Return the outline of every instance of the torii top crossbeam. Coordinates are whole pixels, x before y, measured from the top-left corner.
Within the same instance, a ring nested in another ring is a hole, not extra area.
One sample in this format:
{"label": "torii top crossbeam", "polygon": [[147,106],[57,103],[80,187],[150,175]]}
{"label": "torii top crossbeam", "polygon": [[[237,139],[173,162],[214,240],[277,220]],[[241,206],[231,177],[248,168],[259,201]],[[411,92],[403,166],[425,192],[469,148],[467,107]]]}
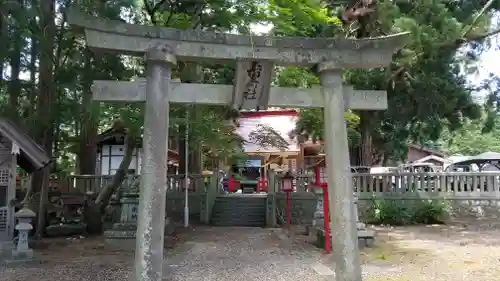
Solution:
{"label": "torii top crossbeam", "polygon": [[147,50],[160,45],[167,45],[173,48],[178,60],[183,61],[252,59],[259,60],[269,60],[278,65],[313,65],[326,61],[335,61],[341,68],[372,68],[385,66],[390,63],[393,53],[400,49],[406,42],[408,38],[408,33],[402,33],[382,37],[362,39],[324,38],[249,36],[228,34],[205,31],[187,30],[130,24],[119,21],[103,20],[71,9],[68,14],[68,22],[73,26],[85,29],[86,41],[89,47],[110,52],[143,56]]}

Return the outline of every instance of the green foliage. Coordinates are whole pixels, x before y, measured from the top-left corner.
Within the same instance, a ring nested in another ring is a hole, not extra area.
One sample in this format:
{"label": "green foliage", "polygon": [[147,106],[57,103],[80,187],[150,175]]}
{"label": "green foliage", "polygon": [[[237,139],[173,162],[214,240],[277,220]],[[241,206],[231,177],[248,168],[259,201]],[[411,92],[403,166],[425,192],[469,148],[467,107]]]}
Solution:
{"label": "green foliage", "polygon": [[438,224],[445,223],[448,218],[451,214],[451,209],[447,202],[442,200],[383,200],[375,199],[371,201],[364,215],[368,223],[374,224],[393,225],[429,224]]}
{"label": "green foliage", "polygon": [[482,118],[476,120],[466,121],[463,127],[454,131],[444,130],[439,139],[436,143],[442,151],[449,155],[476,155],[488,151],[492,151],[496,152],[500,151],[500,125],[495,123],[492,124],[492,128],[488,131],[484,131],[484,126],[485,120],[489,120],[485,113]]}
{"label": "green foliage", "polygon": [[[388,90],[389,110],[372,114],[370,118],[372,137],[375,147],[394,159],[404,159],[406,155],[406,143],[410,141],[421,143],[437,140],[445,129],[452,131],[458,129],[469,119],[473,120],[480,117],[480,106],[473,102],[471,93],[474,89],[467,86],[467,78],[461,69],[473,69],[481,49],[477,47],[484,41],[480,35],[486,33],[491,22],[492,12],[498,8],[496,4],[487,8],[485,13],[478,16],[479,10],[483,8],[484,3],[471,4],[464,1],[377,1],[377,7],[369,26],[369,33],[373,36],[409,31],[411,35],[411,42],[395,56],[394,61],[389,68],[347,70],[344,74],[344,80],[358,89]],[[277,16],[287,20],[280,21],[274,32],[281,35],[318,37],[327,36],[341,36],[352,37],[356,31],[333,24],[327,24],[325,20],[302,13],[299,19],[292,11],[300,2],[304,5],[316,5],[317,10],[322,8],[318,1],[275,1],[275,2],[281,9],[275,9]],[[320,110],[312,110],[302,114],[297,129],[314,138],[322,138],[323,117]],[[279,84],[307,87],[312,84],[305,71],[288,70],[280,73]],[[342,7],[325,12],[331,17]],[[350,137],[358,135],[351,128]],[[463,45],[468,48],[464,56]],[[288,73],[297,73],[294,77]]]}
{"label": "green foliage", "polygon": [[[75,158],[72,153],[76,151],[81,158],[88,156],[72,147],[86,147],[94,129],[99,132],[108,128],[118,119],[131,130],[141,131],[143,120],[141,104],[92,103],[90,87],[93,80],[126,80],[144,75],[143,59],[92,52],[86,48],[82,37],[69,27],[63,12],[71,5],[76,5],[85,12],[103,18],[145,24],[188,29],[201,28],[205,30],[250,34],[252,23],[274,24],[271,34],[278,36],[353,37],[355,24],[345,28],[337,16],[344,7],[340,5],[329,5],[337,1],[303,0],[262,0],[165,1],[137,0],[115,1],[56,1],[54,18],[56,23],[54,36],[47,36],[46,30],[37,19],[51,17],[40,8],[43,1],[11,1],[3,6],[2,26],[8,28],[1,33],[4,44],[0,50],[2,65],[2,80],[0,86],[0,112],[10,114],[17,109],[17,119],[34,133],[42,126],[55,135],[52,146],[56,148],[59,168],[75,172]],[[486,89],[491,94],[487,106],[487,130],[477,135],[480,126],[466,120],[479,116],[477,105],[473,105],[462,68],[471,69],[487,40],[480,38],[493,21],[492,14],[500,5],[497,1],[475,20],[485,1],[410,1],[406,4],[388,0],[380,0],[370,30],[372,35],[380,35],[409,30],[412,35],[411,43],[396,55],[393,65],[385,69],[353,70],[344,72],[344,80],[358,88],[387,90],[389,95],[389,110],[375,114],[373,118],[373,136],[376,146],[399,157],[404,155],[406,139],[412,139],[423,142],[436,139],[443,134],[439,141],[448,151],[467,154],[489,147],[495,151],[497,137],[495,120],[498,109],[498,86]],[[189,120],[191,146],[206,148],[206,156],[214,160],[241,157],[241,141],[228,121],[228,109],[199,105],[192,108]],[[274,85],[293,87],[311,87],[320,83],[313,69],[299,67],[278,67]],[[300,111],[296,135],[320,139],[323,134],[323,112],[317,108]],[[231,84],[234,77],[234,66],[222,64],[216,65],[203,65],[200,77],[190,77],[186,79],[209,83]],[[345,115],[351,147],[360,143],[358,112],[347,111]],[[178,135],[178,127],[185,122],[185,106],[171,105],[171,136]],[[52,82],[40,77],[41,59],[53,55],[50,61],[54,76]],[[37,108],[36,103],[43,99],[54,116],[40,116],[43,108]],[[465,50],[455,43],[457,39],[470,42]],[[15,73],[16,60],[20,62],[19,73]],[[53,85],[52,91],[46,91],[43,85]]]}
{"label": "green foliage", "polygon": [[[295,132],[294,133],[303,138],[301,139],[308,139],[310,138],[314,141],[322,140],[323,136],[324,128],[323,109],[304,109],[299,111],[299,119],[296,124]],[[348,131],[349,144],[352,146],[357,146],[360,142],[360,134],[358,130],[360,120],[358,116],[350,111],[344,112],[344,116]]]}
{"label": "green foliage", "polygon": [[338,17],[333,15],[322,1],[300,0],[270,0],[267,7],[268,19],[274,26],[273,33],[277,35],[286,35],[293,34],[297,36],[308,36],[312,33],[329,30],[330,34],[338,34],[338,32],[332,33],[332,29],[341,29],[341,23]]}
{"label": "green foliage", "polygon": [[440,224],[446,222],[446,221],[451,213],[451,209],[447,202],[443,200],[422,200],[417,203],[413,210],[412,220],[416,223],[425,224]]}
{"label": "green foliage", "polygon": [[[291,135],[304,139],[312,138],[313,141],[321,140],[323,136],[324,122],[322,109],[301,109],[299,112],[299,118],[294,131]],[[306,88],[319,85],[319,78],[310,69],[298,67],[287,67],[278,70],[278,74],[274,83],[278,86],[285,87],[297,87]],[[359,124],[359,117],[351,111],[346,111],[344,115],[346,121],[348,132],[349,141],[350,145],[355,146],[359,144],[360,140],[360,135],[358,130]]]}
{"label": "green foliage", "polygon": [[365,214],[368,223],[375,224],[400,225],[406,225],[411,224],[412,215],[410,209],[404,202],[393,200],[373,200],[370,205]]}

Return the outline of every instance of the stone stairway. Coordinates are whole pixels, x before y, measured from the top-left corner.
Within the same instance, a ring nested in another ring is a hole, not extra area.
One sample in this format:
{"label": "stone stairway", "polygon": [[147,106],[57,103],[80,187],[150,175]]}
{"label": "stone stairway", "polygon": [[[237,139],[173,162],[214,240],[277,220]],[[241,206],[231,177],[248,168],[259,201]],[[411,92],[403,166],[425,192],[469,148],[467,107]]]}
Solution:
{"label": "stone stairway", "polygon": [[266,223],[266,201],[267,197],[266,194],[233,194],[229,195],[217,196],[212,212],[211,224],[217,226],[237,226],[260,227],[264,227]]}

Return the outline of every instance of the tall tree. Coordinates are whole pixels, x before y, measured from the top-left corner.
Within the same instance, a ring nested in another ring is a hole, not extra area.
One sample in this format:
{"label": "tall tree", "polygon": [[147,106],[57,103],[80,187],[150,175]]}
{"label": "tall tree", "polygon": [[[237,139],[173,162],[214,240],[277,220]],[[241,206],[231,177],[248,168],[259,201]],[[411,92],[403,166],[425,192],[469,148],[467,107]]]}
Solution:
{"label": "tall tree", "polygon": [[9,17],[9,9],[10,1],[2,1],[0,4],[0,41],[1,39],[0,48],[0,76],[1,80],[0,88],[0,92],[3,92],[6,84],[4,80],[4,63],[6,60],[8,51],[10,46],[8,21]]}
{"label": "tall tree", "polygon": [[[460,127],[465,119],[479,117],[479,107],[471,98],[471,89],[467,87],[466,76],[460,70],[464,64],[472,64],[476,62],[472,58],[465,59],[460,54],[461,47],[468,45],[479,45],[485,38],[494,33],[487,30],[491,19],[491,13],[497,9],[497,5],[492,5],[491,1],[471,4],[464,1],[377,1],[376,6],[368,0],[367,14],[370,18],[369,27],[370,35],[381,35],[404,31],[411,31],[413,41],[397,54],[392,65],[387,68],[345,71],[344,80],[358,88],[371,89],[384,89],[388,91],[389,107],[387,111],[371,113],[369,126],[362,124],[371,131],[373,142],[377,149],[397,158],[404,157],[408,139],[417,142],[428,139],[437,139],[444,127],[448,127],[452,129]],[[357,22],[348,26],[340,24],[347,21],[351,18],[345,15],[345,11],[351,11],[350,7],[334,6],[329,10],[319,2],[299,1],[291,2],[273,1],[276,8],[272,12],[277,15],[274,33],[286,35],[327,36],[331,35],[353,37],[358,36],[364,23]],[[320,115],[300,114],[313,119],[300,123],[309,124],[322,123]],[[301,128],[311,132],[314,128]],[[326,16],[318,16],[322,10]],[[464,7],[472,8],[465,13]],[[334,19],[340,14],[342,19]],[[296,10],[307,11],[301,13]]]}
{"label": "tall tree", "polygon": [[[39,29],[41,31],[40,38],[40,59],[39,92],[36,109],[37,121],[37,128],[36,139],[41,146],[44,147],[49,156],[52,156],[54,128],[54,113],[52,109],[57,100],[54,77],[54,52],[55,24],[55,0],[40,0]],[[40,171],[35,173],[33,182],[31,183],[35,185],[32,190],[41,191],[40,205],[37,228],[37,236],[41,236],[42,232],[45,228],[45,218],[46,204],[48,201],[48,178],[50,173],[47,171]]]}
{"label": "tall tree", "polygon": [[19,0],[12,5],[11,12],[14,18],[19,20],[13,22],[12,27],[12,37],[11,41],[12,47],[10,57],[10,76],[8,88],[9,94],[8,110],[7,115],[14,120],[18,119],[19,101],[22,89],[20,78],[21,68],[21,59],[23,54],[24,40],[24,31],[27,27],[23,25],[27,22],[19,19],[23,19],[22,14],[26,8],[23,0]]}

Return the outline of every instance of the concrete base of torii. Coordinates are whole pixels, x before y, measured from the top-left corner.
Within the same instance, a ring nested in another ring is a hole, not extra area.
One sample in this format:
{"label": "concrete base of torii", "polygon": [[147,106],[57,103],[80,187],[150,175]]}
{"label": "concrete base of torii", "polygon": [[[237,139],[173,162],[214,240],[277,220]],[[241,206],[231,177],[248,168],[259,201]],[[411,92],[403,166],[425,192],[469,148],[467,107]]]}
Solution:
{"label": "concrete base of torii", "polygon": [[[314,214],[313,220],[311,225],[307,227],[306,231],[309,237],[309,241],[320,248],[324,248],[325,242],[324,220],[324,216],[322,203],[322,199],[319,197],[316,210]],[[358,245],[360,249],[367,247],[372,247],[374,244],[376,232],[371,229],[367,229],[365,224],[359,220],[359,216],[355,216],[357,217],[356,222],[357,233]],[[332,241],[336,238],[330,233]],[[356,214],[358,211],[356,203]],[[333,225],[330,226],[333,227]]]}

